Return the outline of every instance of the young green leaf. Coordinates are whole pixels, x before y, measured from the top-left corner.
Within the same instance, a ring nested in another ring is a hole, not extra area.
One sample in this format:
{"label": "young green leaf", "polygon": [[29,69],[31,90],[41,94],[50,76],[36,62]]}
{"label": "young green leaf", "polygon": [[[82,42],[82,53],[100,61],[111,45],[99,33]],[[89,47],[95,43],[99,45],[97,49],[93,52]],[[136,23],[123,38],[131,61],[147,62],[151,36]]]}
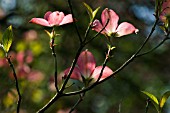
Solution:
{"label": "young green leaf", "polygon": [[150,93],[145,91],[140,91],[151,99],[151,101],[154,105],[157,110],[158,112],[159,110],[159,104],[158,100],[154,95]]}
{"label": "young green leaf", "polygon": [[100,8],[101,7],[99,7],[93,11],[92,9],[88,4],[84,3],[84,7],[85,6],[90,18],[90,22],[92,22],[94,19],[97,13]]}
{"label": "young green leaf", "polygon": [[84,3],[83,3],[86,8],[87,11],[89,15],[91,21],[93,18],[93,10],[92,9],[88,4]]}
{"label": "young green leaf", "polygon": [[162,109],[165,103],[169,97],[170,95],[170,91],[166,91],[168,92],[165,92],[161,98],[160,103],[159,107],[160,105],[160,109]]}
{"label": "young green leaf", "polygon": [[3,33],[2,42],[2,46],[5,52],[8,53],[9,50],[11,46],[13,37],[12,26],[9,26],[6,30],[4,34]]}
{"label": "young green leaf", "polygon": [[97,9],[96,9],[92,12],[93,18],[93,19],[91,20],[92,22],[95,17],[97,13],[100,8],[99,6]]}

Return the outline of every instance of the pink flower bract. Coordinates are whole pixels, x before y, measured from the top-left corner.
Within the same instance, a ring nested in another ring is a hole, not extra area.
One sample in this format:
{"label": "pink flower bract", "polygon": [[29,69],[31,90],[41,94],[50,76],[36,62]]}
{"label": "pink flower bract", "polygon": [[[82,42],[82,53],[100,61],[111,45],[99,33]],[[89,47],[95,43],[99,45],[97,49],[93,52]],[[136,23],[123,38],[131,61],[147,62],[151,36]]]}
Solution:
{"label": "pink flower bract", "polygon": [[[139,32],[138,31],[138,29],[137,29],[131,24],[127,22],[124,22],[119,25],[118,24],[119,16],[112,10],[107,8],[105,9],[104,9],[101,15],[101,23],[100,21],[96,19],[92,24],[92,30],[94,30],[98,32],[99,32],[103,29],[106,24],[108,25],[105,28],[101,33],[107,35],[107,36],[111,36],[113,33],[115,37],[119,37],[130,34],[135,33]],[[107,21],[109,21],[108,24],[107,23]]]}
{"label": "pink flower bract", "polygon": [[54,12],[48,11],[44,16],[44,18],[33,18],[28,22],[32,23],[37,24],[44,26],[50,27],[63,25],[68,23],[72,23],[73,21],[72,14],[69,14],[65,16],[63,12],[56,11]]}
{"label": "pink flower bract", "polygon": [[170,0],[167,0],[163,2],[162,7],[162,11],[160,17],[160,18],[162,22],[167,22],[165,21],[169,18],[166,17],[170,16]]}
{"label": "pink flower bract", "polygon": [[[86,50],[87,51],[83,51],[80,55],[77,62],[77,67],[75,67],[72,73],[70,78],[82,81],[82,77],[80,76],[82,76],[87,79],[88,78],[92,78],[96,81],[98,78],[101,72],[102,68],[102,66],[100,66],[96,67],[96,63],[94,57],[92,53]],[[103,71],[102,75],[103,76],[99,79],[102,80],[111,75],[113,72],[110,68],[106,66]],[[66,77],[68,73],[70,69],[71,68],[68,68],[64,71],[65,75]]]}

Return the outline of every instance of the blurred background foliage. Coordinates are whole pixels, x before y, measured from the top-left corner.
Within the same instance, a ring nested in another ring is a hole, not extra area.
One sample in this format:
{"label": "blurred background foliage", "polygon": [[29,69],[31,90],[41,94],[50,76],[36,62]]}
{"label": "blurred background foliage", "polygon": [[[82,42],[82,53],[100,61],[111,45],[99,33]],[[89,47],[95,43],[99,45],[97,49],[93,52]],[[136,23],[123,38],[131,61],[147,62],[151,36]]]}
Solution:
{"label": "blurred background foliage", "polygon": [[[66,0],[0,0],[0,38],[8,26],[12,24],[14,28],[14,39],[10,54],[16,69],[23,100],[21,106],[21,113],[34,113],[46,103],[55,93],[53,83],[54,64],[49,45],[49,39],[47,35],[44,31],[45,30],[51,31],[51,28],[43,27],[38,25],[30,24],[29,20],[34,17],[40,17],[42,18],[47,11],[62,11],[66,14],[71,13]],[[141,57],[137,59],[118,74],[116,78],[111,79],[93,89],[87,93],[83,102],[75,109],[75,113],[145,113],[146,97],[139,91],[145,90],[154,94],[159,97],[166,91],[170,89],[170,68],[170,55],[169,42],[167,42],[151,54]],[[89,21],[88,15],[82,3],[85,2],[91,6],[94,9],[100,6],[101,7],[96,18],[100,19],[100,15],[103,9],[107,7],[113,9],[120,17],[119,23],[127,20],[138,28],[140,32],[136,35],[130,35],[119,38],[113,38],[116,48],[114,52],[114,56],[108,64],[108,66],[115,70],[133,54],[140,46],[150,31],[153,23],[155,19],[153,15],[154,13],[154,0],[76,0],[71,0],[77,22],[78,28],[82,36],[83,36]],[[69,24],[63,26],[57,27],[56,32],[60,34],[56,39],[56,50],[58,61],[58,71],[61,72],[68,67],[69,67],[74,57],[78,47],[79,41],[73,24]],[[15,83],[10,69],[7,63],[3,57],[4,56],[2,51],[0,51],[0,113],[14,113],[16,109],[17,95],[15,88]],[[107,49],[104,36],[102,34],[83,49],[87,49],[93,53],[96,59],[97,65],[101,65],[104,59]],[[54,104],[46,113],[67,113],[70,108],[76,103],[78,96],[74,96],[72,97],[64,97]],[[156,31],[147,45],[144,50],[145,51],[150,49],[160,42],[164,35],[164,33],[157,27]],[[168,101],[164,109],[164,113],[170,113],[170,101]],[[155,113],[156,111],[152,105],[151,105],[148,113]],[[92,31],[89,36],[93,36],[96,31]],[[73,83],[77,81],[69,81]],[[75,85],[73,89],[77,88]]]}

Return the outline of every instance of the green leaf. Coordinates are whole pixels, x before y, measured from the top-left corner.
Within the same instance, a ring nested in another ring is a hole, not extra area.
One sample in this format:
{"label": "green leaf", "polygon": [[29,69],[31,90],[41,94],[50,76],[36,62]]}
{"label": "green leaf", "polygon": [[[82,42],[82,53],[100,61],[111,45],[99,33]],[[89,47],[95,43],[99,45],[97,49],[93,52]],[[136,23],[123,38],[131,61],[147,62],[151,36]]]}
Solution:
{"label": "green leaf", "polygon": [[154,105],[157,110],[158,112],[159,110],[159,104],[158,100],[154,95],[150,93],[145,91],[141,91],[142,93],[149,97],[151,101]]}
{"label": "green leaf", "polygon": [[166,91],[168,92],[165,92],[161,98],[160,103],[160,105],[159,105],[161,109],[162,109],[165,103],[169,97],[170,95],[170,91]]}
{"label": "green leaf", "polygon": [[93,21],[93,20],[95,17],[97,13],[100,8],[99,6],[98,8],[93,11],[92,13],[93,17],[91,21]]}
{"label": "green leaf", "polygon": [[2,46],[5,52],[8,53],[9,50],[11,46],[13,37],[12,26],[9,26],[6,30],[4,34],[3,33],[2,42]]}
{"label": "green leaf", "polygon": [[93,18],[93,10],[92,9],[88,4],[84,3],[83,3],[86,8],[87,11],[89,15],[91,21]]}

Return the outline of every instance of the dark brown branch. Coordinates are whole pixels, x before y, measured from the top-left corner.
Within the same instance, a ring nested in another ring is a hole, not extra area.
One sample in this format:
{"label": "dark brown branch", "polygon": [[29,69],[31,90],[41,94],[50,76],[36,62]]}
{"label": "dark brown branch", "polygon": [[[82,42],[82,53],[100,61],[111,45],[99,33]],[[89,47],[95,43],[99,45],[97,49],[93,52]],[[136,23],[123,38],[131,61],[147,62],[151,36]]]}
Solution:
{"label": "dark brown branch", "polygon": [[62,94],[56,93],[52,99],[51,97],[51,100],[44,106],[39,110],[35,113],[44,113],[54,102],[55,104],[55,101],[59,99],[61,96],[62,98]]}
{"label": "dark brown branch", "polygon": [[72,113],[78,105],[82,102],[85,95],[85,93],[81,94],[79,94],[79,98],[75,105],[73,106],[69,112],[70,113]]}
{"label": "dark brown branch", "polygon": [[105,60],[102,66],[102,68],[99,76],[96,82],[97,84],[99,82],[103,74],[104,68],[105,68],[108,61],[109,61],[110,57],[111,48],[109,46],[108,48],[108,52],[107,52]]}
{"label": "dark brown branch", "polygon": [[72,5],[70,0],[68,0],[68,4],[70,8],[73,19],[73,21],[77,34],[79,38],[80,43],[82,43],[82,39],[77,26],[75,21],[75,17],[73,11]]}
{"label": "dark brown branch", "polygon": [[6,58],[13,72],[13,75],[15,79],[15,84],[18,95],[17,109],[17,113],[19,113],[21,103],[22,97],[20,92],[18,80],[14,67],[13,63],[11,61],[10,57],[7,56]]}
{"label": "dark brown branch", "polygon": [[[58,93],[59,91],[58,86],[57,73],[57,59],[55,51],[55,45],[54,40],[55,42],[55,38],[54,36],[51,40],[50,44],[52,52],[52,54],[54,58],[54,64],[55,62],[54,67],[55,68],[54,71],[55,69],[54,75],[55,87]],[[55,32],[53,31],[52,31],[53,33]],[[54,33],[53,36],[55,35]]]}
{"label": "dark brown branch", "polygon": [[164,39],[156,46],[150,50],[148,51],[137,55],[136,57],[139,57],[150,53],[154,51],[163,44],[164,44],[165,41],[169,39],[170,39],[168,36],[169,36],[169,32]]}

